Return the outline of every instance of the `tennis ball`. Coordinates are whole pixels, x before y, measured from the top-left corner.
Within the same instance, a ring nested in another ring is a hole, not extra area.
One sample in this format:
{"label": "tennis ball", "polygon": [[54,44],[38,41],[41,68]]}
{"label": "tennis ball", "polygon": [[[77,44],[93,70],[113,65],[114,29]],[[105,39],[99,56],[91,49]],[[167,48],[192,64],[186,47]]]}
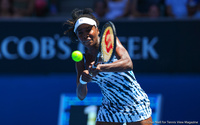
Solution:
{"label": "tennis ball", "polygon": [[72,55],[72,59],[76,62],[78,62],[82,60],[83,59],[83,55],[80,51],[76,50],[74,52],[73,50],[71,57]]}

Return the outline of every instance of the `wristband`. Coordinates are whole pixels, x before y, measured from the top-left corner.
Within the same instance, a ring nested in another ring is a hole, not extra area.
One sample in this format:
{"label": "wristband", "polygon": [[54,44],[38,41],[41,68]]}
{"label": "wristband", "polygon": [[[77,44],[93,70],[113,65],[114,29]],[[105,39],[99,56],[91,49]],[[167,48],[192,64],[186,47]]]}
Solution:
{"label": "wristband", "polygon": [[88,83],[82,80],[82,76],[81,74],[79,81],[81,84],[86,84]]}

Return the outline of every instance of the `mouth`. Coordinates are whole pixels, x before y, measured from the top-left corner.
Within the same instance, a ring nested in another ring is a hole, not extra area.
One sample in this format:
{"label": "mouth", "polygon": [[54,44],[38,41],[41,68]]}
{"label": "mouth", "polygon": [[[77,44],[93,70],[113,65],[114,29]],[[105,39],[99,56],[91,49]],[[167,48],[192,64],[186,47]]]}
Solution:
{"label": "mouth", "polygon": [[91,39],[87,40],[82,42],[86,45],[89,45],[91,40]]}

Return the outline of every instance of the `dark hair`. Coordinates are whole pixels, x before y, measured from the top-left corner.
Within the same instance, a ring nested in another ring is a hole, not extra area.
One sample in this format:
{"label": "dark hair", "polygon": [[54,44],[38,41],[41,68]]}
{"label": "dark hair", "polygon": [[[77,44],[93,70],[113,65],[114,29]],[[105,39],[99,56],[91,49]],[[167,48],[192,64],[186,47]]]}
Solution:
{"label": "dark hair", "polygon": [[63,24],[68,25],[68,30],[64,31],[64,34],[68,34],[70,37],[72,41],[74,41],[78,39],[75,33],[74,32],[74,26],[77,20],[82,17],[87,17],[92,19],[96,21],[97,25],[97,27],[99,26],[99,22],[96,18],[92,13],[93,13],[93,10],[90,8],[86,8],[82,10],[76,8],[76,9],[73,10],[71,14],[72,19],[67,20],[67,21]]}

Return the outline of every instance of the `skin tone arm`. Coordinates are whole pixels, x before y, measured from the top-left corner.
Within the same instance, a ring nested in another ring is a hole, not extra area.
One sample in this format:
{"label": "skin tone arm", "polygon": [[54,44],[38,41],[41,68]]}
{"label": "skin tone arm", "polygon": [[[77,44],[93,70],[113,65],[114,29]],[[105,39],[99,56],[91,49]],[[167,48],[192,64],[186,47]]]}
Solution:
{"label": "skin tone arm", "polygon": [[[119,72],[128,71],[132,69],[133,69],[133,65],[128,53],[124,47],[123,47],[118,38],[117,39],[117,43],[116,52],[115,54],[118,59],[119,60],[109,64],[101,64],[97,65],[97,68],[91,68],[94,63],[95,62],[88,58],[87,60],[89,68],[88,69],[90,70],[85,70],[84,66],[84,62],[83,60],[80,62],[76,63],[77,77],[77,95],[80,100],[82,100],[86,97],[87,93],[87,84],[81,84],[79,78],[80,80],[80,76],[82,76],[82,81],[89,82],[92,80],[92,76],[90,74],[91,72],[93,76],[95,76],[100,72]],[[97,38],[99,33],[97,29],[95,27],[89,28],[90,30],[89,34],[87,30],[88,25],[81,25],[78,30],[78,36],[80,41],[87,41],[87,39],[86,38],[88,37],[91,38],[91,42],[83,43],[88,49],[90,51],[94,49],[96,50],[93,53],[90,52],[90,54],[94,54],[95,52],[96,51],[98,51],[98,48],[96,49],[95,48],[95,44],[92,43],[96,43],[93,41],[98,41],[94,38]],[[85,37],[84,36],[88,35]],[[96,57],[95,54],[94,56]]]}
{"label": "skin tone arm", "polygon": [[117,43],[116,52],[115,54],[118,59],[118,60],[112,63],[105,64],[101,64],[97,65],[97,67],[96,68],[92,68],[92,66],[88,67],[90,68],[90,71],[93,75],[94,76],[98,74],[100,72],[120,72],[129,71],[133,69],[133,64],[131,59],[127,51],[122,45],[118,38],[117,39]]}
{"label": "skin tone arm", "polygon": [[82,100],[86,97],[88,91],[87,86],[87,84],[81,84],[80,81],[80,76],[82,76],[82,80],[86,82],[90,82],[92,78],[89,73],[89,71],[84,69],[84,60],[83,60],[79,62],[76,62],[77,79],[77,85],[76,92],[79,99]]}
{"label": "skin tone arm", "polygon": [[81,74],[82,76],[82,80],[86,82],[91,82],[92,78],[90,75],[91,72],[93,75],[94,76],[98,74],[100,72],[120,72],[129,71],[133,69],[133,64],[131,59],[127,51],[122,45],[118,38],[117,39],[117,43],[116,52],[115,54],[118,59],[118,60],[112,63],[106,64],[101,64],[97,65],[97,68],[92,68],[92,66],[94,63],[93,61],[89,67],[89,70],[84,70],[84,63],[83,59],[81,62],[76,63],[77,77],[77,90],[76,88],[77,95],[80,100],[83,100],[86,96],[88,91],[87,86],[87,84],[81,84],[79,81]]}

